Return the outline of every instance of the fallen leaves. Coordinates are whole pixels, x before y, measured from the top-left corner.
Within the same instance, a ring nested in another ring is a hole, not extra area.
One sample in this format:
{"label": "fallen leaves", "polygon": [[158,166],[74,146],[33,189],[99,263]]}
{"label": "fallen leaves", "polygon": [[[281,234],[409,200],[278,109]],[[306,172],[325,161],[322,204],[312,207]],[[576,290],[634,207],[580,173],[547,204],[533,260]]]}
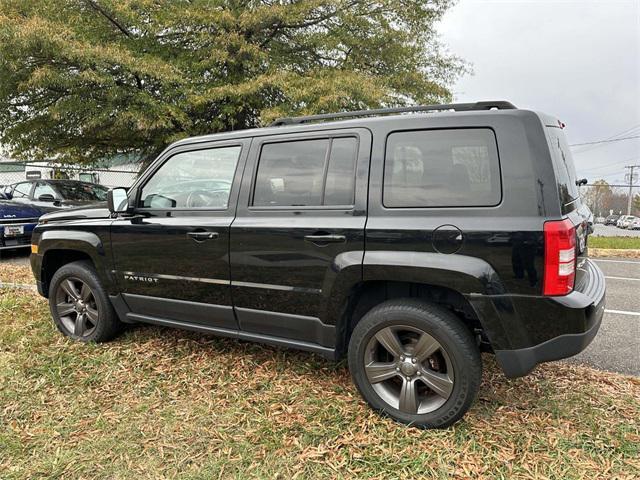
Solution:
{"label": "fallen leaves", "polygon": [[3,478],[73,477],[308,478],[615,478],[628,479],[640,477],[640,428],[640,380],[564,363],[544,364],[524,379],[508,380],[502,375],[491,356],[484,356],[485,367],[479,399],[461,422],[448,430],[424,431],[399,425],[371,411],[358,396],[346,368],[308,354],[174,330],[142,326],[133,328],[111,344],[82,346],[60,336],[51,323],[45,301],[26,291],[0,291],[0,470]]}

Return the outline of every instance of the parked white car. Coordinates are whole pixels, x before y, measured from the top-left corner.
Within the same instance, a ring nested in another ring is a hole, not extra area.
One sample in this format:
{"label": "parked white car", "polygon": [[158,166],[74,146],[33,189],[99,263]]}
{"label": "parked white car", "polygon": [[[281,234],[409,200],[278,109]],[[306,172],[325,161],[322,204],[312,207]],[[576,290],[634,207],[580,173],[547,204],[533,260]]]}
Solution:
{"label": "parked white car", "polygon": [[640,230],[640,217],[635,217],[633,221],[630,224],[628,228],[628,229],[633,230]]}
{"label": "parked white car", "polygon": [[616,224],[617,228],[628,228],[629,225],[632,219],[636,218],[630,215],[621,215]]}
{"label": "parked white car", "polygon": [[633,221],[638,217],[632,216],[626,216],[626,219],[622,222],[621,227],[622,228],[624,229],[628,229]]}

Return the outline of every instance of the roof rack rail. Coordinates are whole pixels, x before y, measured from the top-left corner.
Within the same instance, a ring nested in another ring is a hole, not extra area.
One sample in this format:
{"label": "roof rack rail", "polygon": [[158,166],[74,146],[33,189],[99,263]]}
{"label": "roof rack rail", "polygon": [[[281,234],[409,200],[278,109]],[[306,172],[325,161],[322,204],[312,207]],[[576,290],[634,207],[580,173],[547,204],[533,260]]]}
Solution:
{"label": "roof rack rail", "polygon": [[452,110],[457,111],[473,111],[497,109],[516,109],[517,107],[507,101],[479,101],[481,102],[469,103],[439,104],[377,109],[314,115],[294,117],[285,117],[279,118],[269,125],[271,127],[298,124],[302,124],[310,122],[318,121],[381,115],[413,112],[436,111]]}

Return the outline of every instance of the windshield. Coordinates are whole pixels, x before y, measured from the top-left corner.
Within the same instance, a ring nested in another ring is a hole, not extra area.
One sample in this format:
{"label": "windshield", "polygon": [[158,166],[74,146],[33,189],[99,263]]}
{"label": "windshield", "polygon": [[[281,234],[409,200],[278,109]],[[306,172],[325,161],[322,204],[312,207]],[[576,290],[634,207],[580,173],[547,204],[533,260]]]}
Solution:
{"label": "windshield", "polygon": [[80,182],[56,182],[55,186],[64,200],[81,201],[106,201],[108,189],[100,185]]}

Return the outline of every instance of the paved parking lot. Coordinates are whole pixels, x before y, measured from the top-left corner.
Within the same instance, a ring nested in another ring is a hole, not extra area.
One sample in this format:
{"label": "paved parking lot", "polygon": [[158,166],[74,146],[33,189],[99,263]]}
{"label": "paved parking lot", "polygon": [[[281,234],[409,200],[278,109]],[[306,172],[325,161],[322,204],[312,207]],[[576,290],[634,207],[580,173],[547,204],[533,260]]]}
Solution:
{"label": "paved parking lot", "polygon": [[600,224],[595,224],[593,236],[619,236],[640,237],[640,230],[631,230],[618,228],[612,225],[607,226]]}
{"label": "paved parking lot", "polygon": [[[633,375],[640,376],[640,261],[636,260],[611,258],[594,259],[605,274],[607,281],[607,304],[602,325],[598,334],[592,343],[587,349],[577,356],[566,361],[585,364],[599,369]],[[12,253],[0,251],[0,261],[17,264],[28,265],[29,250],[25,250]]]}
{"label": "paved parking lot", "polygon": [[579,363],[584,363],[599,369],[640,376],[640,261],[627,259],[603,258],[594,260],[605,274],[607,285],[607,297],[605,314],[599,333],[589,347],[580,354],[568,361]]}

